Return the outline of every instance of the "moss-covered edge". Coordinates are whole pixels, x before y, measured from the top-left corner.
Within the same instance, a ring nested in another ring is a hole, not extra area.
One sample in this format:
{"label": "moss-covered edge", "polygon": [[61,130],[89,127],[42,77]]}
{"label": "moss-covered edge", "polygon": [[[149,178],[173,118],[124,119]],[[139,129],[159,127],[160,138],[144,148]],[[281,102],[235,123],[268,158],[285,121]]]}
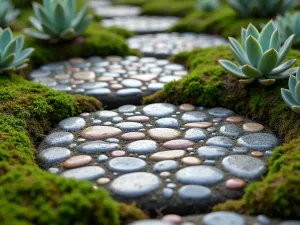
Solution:
{"label": "moss-covered edge", "polygon": [[101,109],[101,103],[94,98],[78,95],[70,95],[53,90],[45,86],[24,80],[19,74],[5,75],[1,74],[0,79],[0,218],[1,224],[16,224],[20,225],[49,224],[72,224],[81,225],[86,224],[117,225],[124,222],[145,218],[145,214],[133,205],[118,204],[111,199],[108,193],[101,188],[95,190],[90,182],[81,182],[56,176],[40,169],[35,162],[35,147],[56,123],[65,118],[75,116],[82,112],[95,111]]}
{"label": "moss-covered edge", "polygon": [[[280,87],[287,87],[287,80],[281,81],[270,87],[266,87],[256,83],[246,86],[239,83],[237,79],[226,73],[226,71],[219,66],[217,60],[223,58],[232,60],[232,56],[228,47],[219,47],[205,50],[199,49],[189,53],[185,52],[173,57],[172,60],[178,62],[185,63],[191,70],[190,74],[183,79],[179,81],[168,83],[165,87],[163,91],[158,92],[152,96],[144,98],[144,104],[148,103],[165,101],[178,104],[187,102],[199,105],[210,106],[220,106],[230,108],[242,115],[263,123],[274,131],[285,143],[281,146],[276,148],[268,163],[269,169],[269,173],[264,177],[262,181],[251,184],[246,190],[242,199],[237,201],[229,201],[223,204],[217,205],[213,210],[230,210],[252,214],[264,214],[276,217],[281,217],[300,218],[300,181],[299,177],[300,171],[300,153],[299,149],[300,137],[300,115],[293,112],[284,102],[281,97],[280,92]],[[300,58],[300,51],[291,51],[288,58]],[[300,62],[296,62],[299,67]]]}

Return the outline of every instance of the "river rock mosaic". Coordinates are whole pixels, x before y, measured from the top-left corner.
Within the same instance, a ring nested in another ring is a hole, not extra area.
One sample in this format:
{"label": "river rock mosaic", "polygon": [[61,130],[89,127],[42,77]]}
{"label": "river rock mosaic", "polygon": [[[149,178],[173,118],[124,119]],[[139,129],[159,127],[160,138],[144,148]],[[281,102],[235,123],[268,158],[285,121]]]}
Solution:
{"label": "river rock mosaic", "polygon": [[112,6],[107,5],[103,6],[94,8],[95,14],[106,18],[119,17],[130,17],[139,15],[141,10],[140,9],[139,7],[131,6],[127,6],[123,5],[119,6]]}
{"label": "river rock mosaic", "polygon": [[129,45],[132,49],[136,49],[143,53],[143,55],[148,56],[153,56],[161,58],[165,58],[183,51],[190,51],[198,47],[202,48],[206,48],[218,46],[227,44],[227,41],[223,38],[216,36],[204,34],[184,33],[183,34],[177,33],[161,33],[157,34],[150,34],[140,35],[132,37],[127,40]]}
{"label": "river rock mosaic", "polygon": [[177,17],[170,17],[150,16],[139,16],[135,17],[115,17],[111,19],[105,19],[101,21],[103,25],[103,26],[107,27],[118,26],[116,27],[121,27],[133,32],[140,34],[152,33],[156,33],[165,31],[169,29],[176,24],[179,20]]}
{"label": "river rock mosaic", "polygon": [[165,60],[148,57],[139,58],[135,56],[122,57],[112,56],[104,59],[99,57],[94,57],[87,59],[72,59],[65,61],[45,65],[30,74],[30,78],[34,81],[45,85],[56,90],[74,94],[83,94],[96,97],[102,101],[106,105],[113,107],[116,105],[129,104],[140,104],[143,96],[147,96],[163,88],[164,84],[171,81],[180,79],[188,73],[184,66],[171,63]]}
{"label": "river rock mosaic", "polygon": [[[39,147],[38,156],[41,167],[64,177],[92,181],[96,186],[102,186],[109,190],[115,199],[126,202],[135,201],[143,208],[149,210],[154,210],[159,207],[172,210],[177,207],[181,214],[192,207],[197,212],[205,212],[211,205],[224,200],[241,196],[245,187],[250,183],[259,179],[267,172],[266,161],[279,141],[271,132],[262,125],[237,115],[231,110],[223,108],[210,108],[198,107],[188,104],[177,106],[166,103],[157,103],[144,106],[125,105],[115,110],[110,111],[106,110],[93,113],[84,113],[76,117],[65,119],[46,137]],[[244,128],[251,125],[258,128],[250,131]]]}
{"label": "river rock mosaic", "polygon": [[201,215],[184,217],[174,214],[165,215],[160,219],[150,219],[138,221],[128,224],[131,225],[188,225],[300,225],[300,220],[289,220],[281,221],[272,219],[264,215],[252,216],[241,215],[236,213],[230,212],[213,212],[205,215]]}

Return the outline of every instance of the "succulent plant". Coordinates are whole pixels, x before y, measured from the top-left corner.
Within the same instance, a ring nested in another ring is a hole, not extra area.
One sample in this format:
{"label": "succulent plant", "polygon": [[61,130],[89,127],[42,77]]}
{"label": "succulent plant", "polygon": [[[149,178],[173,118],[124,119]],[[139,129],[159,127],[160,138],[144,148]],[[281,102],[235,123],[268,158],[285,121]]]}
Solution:
{"label": "succulent plant", "polygon": [[290,36],[281,47],[278,29],[276,29],[272,20],[267,24],[266,24],[260,33],[251,23],[247,29],[242,28],[242,45],[235,39],[230,37],[229,40],[232,53],[238,65],[228,60],[218,60],[221,66],[230,73],[241,79],[240,81],[244,83],[253,83],[257,78],[259,82],[264,85],[271,85],[278,79],[288,78],[289,75],[295,73],[298,68],[289,68],[295,63],[296,59],[289,60],[283,63],[283,62],[291,47],[295,35]]}
{"label": "succulent plant", "polygon": [[20,13],[20,11],[16,9],[14,9],[13,4],[9,1],[11,0],[0,0],[0,27],[6,27],[10,25],[16,18]]}
{"label": "succulent plant", "polygon": [[287,13],[283,16],[277,16],[275,22],[274,20],[275,25],[278,29],[280,34],[281,40],[282,42],[286,40],[290,35],[295,34],[294,45],[300,45],[300,12],[298,12],[293,14]]}
{"label": "succulent plant", "polygon": [[289,90],[287,89],[282,88],[281,90],[281,94],[283,99],[287,105],[289,105],[294,112],[300,113],[300,69],[299,69],[296,74],[296,76],[291,75],[289,79],[289,84],[288,82]]}
{"label": "succulent plant", "polygon": [[28,56],[32,53],[34,49],[32,48],[23,49],[24,42],[24,38],[22,35],[14,38],[11,29],[9,28],[4,29],[0,28],[0,72],[2,72],[8,70],[18,70],[26,67],[27,66],[26,62],[28,61]]}
{"label": "succulent plant", "polygon": [[279,14],[281,14],[281,15],[297,6],[298,2],[298,0],[228,0],[229,5],[243,17],[270,17],[275,16]]}
{"label": "succulent plant", "polygon": [[36,18],[32,17],[31,16],[30,21],[36,30],[29,29],[25,29],[25,33],[35,38],[39,39],[48,40],[50,39],[65,40],[71,39],[83,33],[89,24],[93,16],[87,15],[88,6],[85,5],[76,16],[76,0],[43,0],[43,5],[37,3],[33,3],[33,8]]}
{"label": "succulent plant", "polygon": [[196,5],[196,9],[201,11],[208,12],[216,10],[220,5],[220,0],[198,0]]}

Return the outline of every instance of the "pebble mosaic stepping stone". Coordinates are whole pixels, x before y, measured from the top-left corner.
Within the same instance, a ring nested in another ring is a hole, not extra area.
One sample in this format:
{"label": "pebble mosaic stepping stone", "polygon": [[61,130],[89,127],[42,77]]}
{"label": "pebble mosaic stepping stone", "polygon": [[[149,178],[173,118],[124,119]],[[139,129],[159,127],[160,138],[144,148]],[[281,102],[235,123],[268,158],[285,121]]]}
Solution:
{"label": "pebble mosaic stepping stone", "polygon": [[179,20],[179,18],[175,17],[150,16],[138,16],[134,17],[115,17],[111,19],[106,19],[102,20],[102,22],[103,26],[108,27],[116,26],[121,27],[138,34],[143,34],[156,33],[163,32],[167,30],[176,24]]}
{"label": "pebble mosaic stepping stone", "polygon": [[290,220],[280,221],[277,219],[272,219],[264,215],[252,216],[248,216],[235,213],[231,212],[213,212],[205,215],[201,215],[182,217],[178,215],[174,214],[165,215],[160,219],[149,219],[137,221],[129,224],[130,225],[175,225],[173,224],[180,225],[253,225],[300,225],[300,220]]}
{"label": "pebble mosaic stepping stone", "polygon": [[144,56],[152,56],[160,58],[165,58],[183,51],[190,51],[198,47],[202,48],[206,48],[223,45],[227,45],[227,41],[223,38],[211,35],[205,34],[183,33],[184,34],[176,33],[160,33],[158,34],[148,34],[135,36],[128,39],[127,41],[129,45],[132,49],[136,49],[143,53]]}
{"label": "pebble mosaic stepping stone", "polygon": [[[165,212],[177,212],[183,214],[191,212],[203,212],[216,203],[241,196],[245,187],[250,183],[259,180],[267,171],[265,164],[273,149],[279,144],[279,140],[265,127],[257,132],[249,131],[244,125],[252,122],[246,118],[237,116],[233,111],[219,107],[208,109],[187,104],[177,106],[166,103],[157,103],[144,106],[125,105],[111,111],[107,110],[91,113],[84,113],[78,116],[63,120],[44,140],[39,146],[38,157],[41,167],[52,172],[68,178],[92,180],[96,187],[100,186],[106,188],[116,200],[127,202],[135,201],[144,209],[151,211],[163,207]],[[236,224],[242,224],[238,217],[230,216],[232,220],[240,221]],[[204,224],[214,224],[214,217]]]}
{"label": "pebble mosaic stepping stone", "polygon": [[119,6],[113,6],[106,5],[102,6],[94,8],[95,14],[106,18],[119,17],[130,17],[139,15],[141,10],[140,9],[139,7],[131,6],[127,6],[123,5]]}
{"label": "pebble mosaic stepping stone", "polygon": [[[92,57],[88,59],[72,59],[65,61],[45,65],[31,73],[30,78],[34,81],[43,84],[60,91],[75,94],[83,94],[96,97],[102,101],[103,103],[111,108],[126,104],[140,104],[142,97],[147,96],[163,88],[164,84],[173,80],[179,80],[188,73],[184,66],[168,62],[167,60],[148,57],[139,58],[135,56],[122,57],[112,56],[104,59],[99,57]],[[80,129],[85,122],[76,117],[65,121],[63,126],[71,126],[66,130],[73,129]],[[131,117],[130,122],[145,122],[149,118],[145,117]],[[118,120],[122,121],[122,118],[115,117],[114,122]]]}

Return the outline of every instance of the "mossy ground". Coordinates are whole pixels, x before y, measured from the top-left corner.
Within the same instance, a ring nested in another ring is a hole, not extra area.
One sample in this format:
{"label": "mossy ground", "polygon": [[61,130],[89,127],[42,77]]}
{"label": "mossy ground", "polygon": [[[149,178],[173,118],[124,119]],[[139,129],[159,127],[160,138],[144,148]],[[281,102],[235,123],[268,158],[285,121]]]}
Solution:
{"label": "mossy ground", "polygon": [[[169,83],[165,86],[164,90],[144,99],[144,103],[156,102],[166,101],[179,104],[188,102],[199,105],[210,106],[220,106],[230,108],[236,111],[238,114],[246,116],[267,126],[271,129],[284,141],[284,145],[275,149],[274,153],[268,163],[269,169],[269,173],[264,177],[262,181],[252,184],[248,187],[242,200],[236,201],[229,201],[223,204],[216,206],[214,210],[233,210],[251,214],[258,214],[262,213],[275,217],[287,217],[300,218],[300,165],[299,161],[300,157],[299,145],[300,141],[300,115],[293,112],[283,101],[280,92],[281,87],[287,88],[288,80],[277,81],[275,85],[267,87],[256,83],[246,86],[239,83],[237,79],[228,74],[223,68],[218,65],[217,59],[226,59],[233,60],[228,46],[203,50],[199,49],[189,53],[182,53],[173,57],[173,61],[184,63],[191,71],[189,75],[179,81]],[[300,59],[300,51],[290,51],[288,58]],[[300,65],[300,61],[297,61],[296,67]]]}
{"label": "mossy ground", "polygon": [[79,225],[87,224],[116,225],[123,221],[145,218],[144,214],[135,207],[116,203],[109,196],[107,192],[101,189],[95,190],[91,183],[65,179],[42,170],[35,164],[35,146],[49,131],[57,122],[65,118],[77,115],[82,112],[95,111],[101,108],[101,103],[94,98],[77,95],[71,96],[38,84],[24,80],[22,76],[12,75],[8,76],[1,74],[0,79],[0,220],[0,224],[30,225],[59,224],[75,224]]}

